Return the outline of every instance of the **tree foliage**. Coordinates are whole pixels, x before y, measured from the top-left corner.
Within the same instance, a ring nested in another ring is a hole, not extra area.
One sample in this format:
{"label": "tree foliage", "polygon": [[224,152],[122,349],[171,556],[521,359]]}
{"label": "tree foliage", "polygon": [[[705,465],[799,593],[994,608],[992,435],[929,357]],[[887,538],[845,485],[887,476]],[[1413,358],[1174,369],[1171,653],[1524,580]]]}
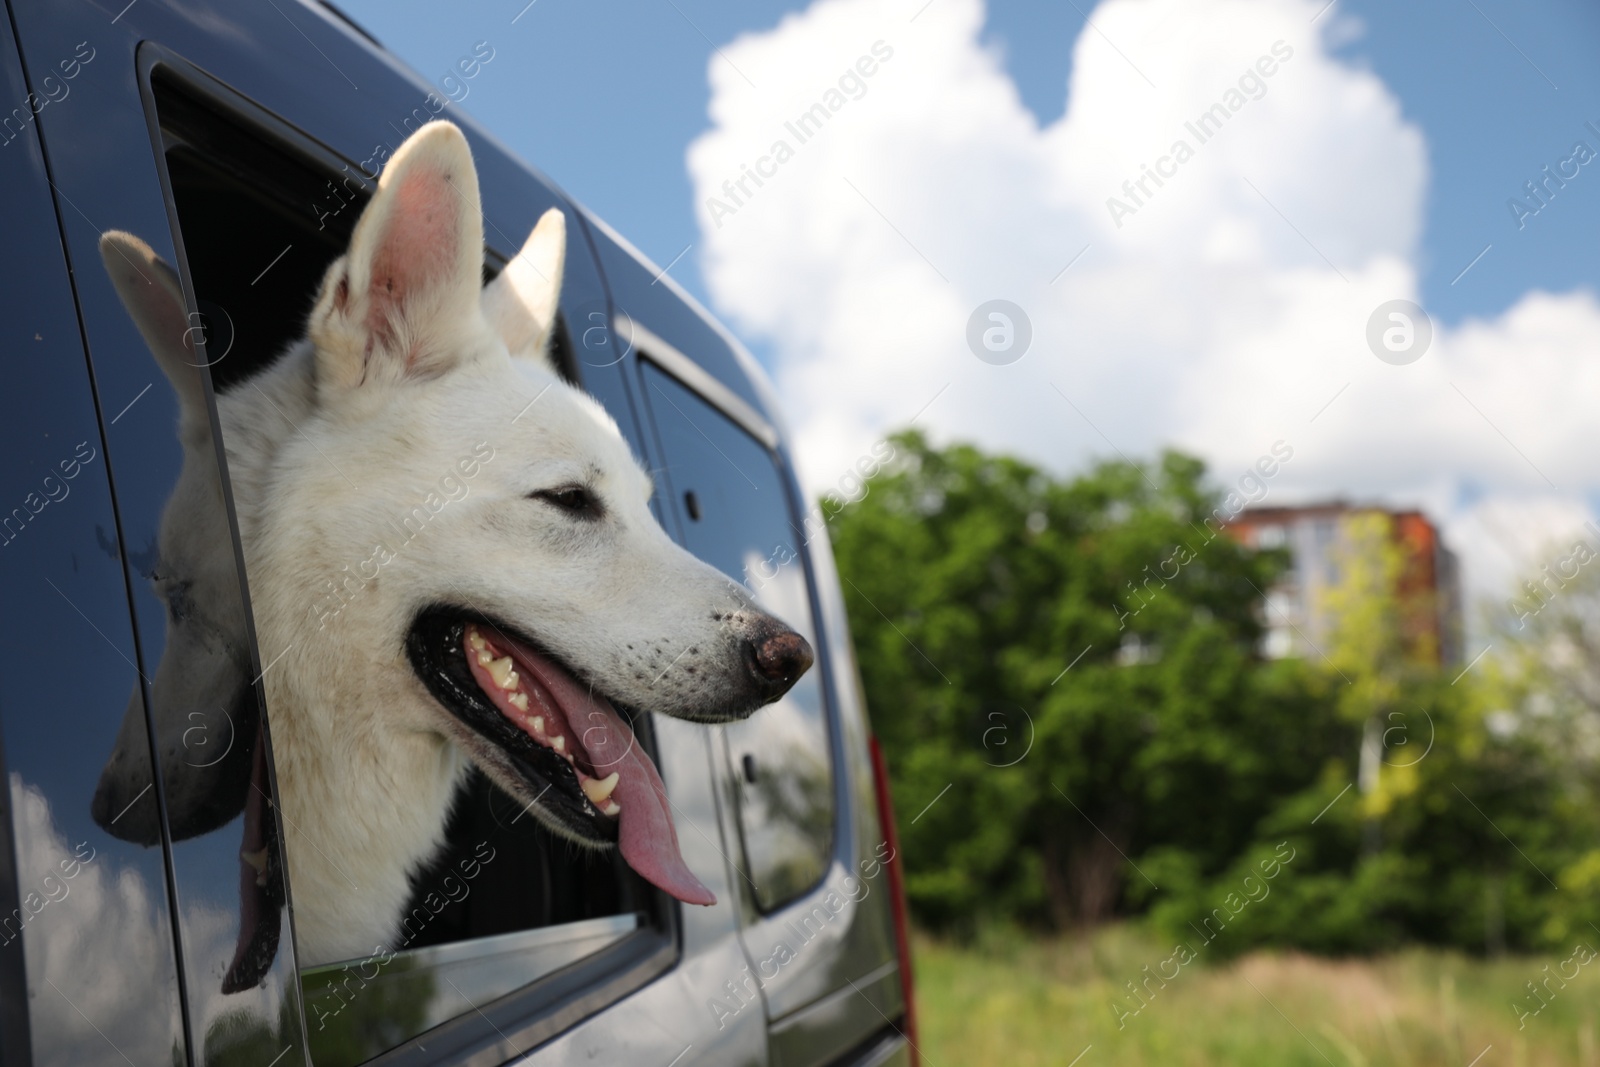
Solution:
{"label": "tree foliage", "polygon": [[[1070,928],[1141,912],[1175,935],[1229,917],[1221,953],[1273,942],[1333,952],[1364,951],[1417,939],[1478,949],[1542,944],[1570,932],[1584,911],[1550,879],[1570,868],[1600,888],[1600,850],[1586,791],[1548,774],[1543,745],[1490,728],[1500,691],[1477,678],[1453,686],[1403,645],[1404,609],[1387,598],[1396,565],[1381,526],[1358,527],[1334,604],[1340,621],[1334,647],[1306,661],[1261,658],[1261,600],[1289,562],[1283,551],[1252,552],[1224,531],[1228,513],[1198,460],[1169,450],[1153,463],[1105,462],[1069,479],[961,444],[939,449],[912,431],[893,437],[896,457],[829,521],[873,722],[891,768],[911,906],[922,924],[959,933],[991,920]],[[1229,907],[1266,856],[1294,855],[1248,912]],[[1355,789],[1364,738],[1378,767],[1369,785]]]}
{"label": "tree foliage", "polygon": [[894,438],[897,458],[831,526],[876,729],[895,773],[901,829],[910,866],[908,890],[920,918],[937,926],[963,926],[988,911],[1063,925],[1098,922],[1124,905],[1125,858],[1179,842],[1205,873],[1217,871],[1245,848],[1265,797],[1302,787],[1350,729],[1336,718],[1327,682],[1296,663],[1261,664],[1256,603],[1287,561],[1280,553],[1252,553],[1221,532],[1198,460],[1168,452],[1150,469],[1115,461],[1063,482],[1027,464],[960,446],[937,450],[915,433]]}

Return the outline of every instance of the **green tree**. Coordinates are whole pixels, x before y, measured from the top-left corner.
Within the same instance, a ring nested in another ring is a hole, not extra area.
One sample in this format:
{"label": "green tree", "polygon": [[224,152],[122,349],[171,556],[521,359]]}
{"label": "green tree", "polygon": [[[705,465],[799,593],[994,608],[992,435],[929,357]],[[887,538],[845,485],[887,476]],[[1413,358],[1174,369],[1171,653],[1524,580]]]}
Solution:
{"label": "green tree", "polygon": [[1595,936],[1600,924],[1600,788],[1600,572],[1593,523],[1583,537],[1548,546],[1541,556],[1549,562],[1520,582],[1502,611],[1490,613],[1497,655],[1489,675],[1496,695],[1492,721],[1498,732],[1537,752],[1545,787],[1557,793],[1567,815],[1560,824],[1567,850],[1545,859],[1561,889],[1543,930],[1554,943],[1576,936]]}
{"label": "green tree", "polygon": [[1257,603],[1287,562],[1282,552],[1254,553],[1221,531],[1226,518],[1198,460],[1170,451],[1151,467],[1111,461],[1069,480],[1056,479],[1026,463],[959,445],[937,450],[914,432],[893,437],[897,459],[870,482],[865,496],[830,522],[874,723],[893,771],[911,902],[921,922],[942,927],[967,927],[984,915],[1069,926],[1095,923],[1148,901],[1160,879],[1138,857],[1212,876],[1244,850],[1272,799],[1305,788],[1351,731],[1335,714],[1327,679],[1298,663],[1262,663]]}
{"label": "green tree", "polygon": [[1018,460],[904,433],[892,439],[897,456],[830,522],[872,717],[892,770],[910,901],[920,923],[959,932],[989,918],[1071,928],[1141,911],[1174,937],[1199,938],[1218,956],[1269,943],[1328,952],[1367,952],[1418,940],[1480,950],[1547,947],[1600,923],[1600,804],[1595,804],[1600,727],[1600,576],[1543,600],[1517,672],[1439,671],[1424,633],[1431,604],[1407,591],[1406,560],[1382,514],[1356,515],[1344,529],[1331,640],[1307,660],[1265,661],[1259,654],[1261,600],[1289,562],[1283,552],[1253,552],[1225,533],[1227,513],[1197,460],[1170,451],[1150,465],[1111,461],[1064,480]]}
{"label": "green tree", "polygon": [[[1341,721],[1360,730],[1359,752],[1331,750],[1325,779],[1311,788],[1276,801],[1257,829],[1258,840],[1216,878],[1171,877],[1174,889],[1155,904],[1155,921],[1175,936],[1224,928],[1212,951],[1226,956],[1262,944],[1291,945],[1326,952],[1371,952],[1418,940],[1484,951],[1552,947],[1600,916],[1590,901],[1600,880],[1594,789],[1584,776],[1573,724],[1581,702],[1561,701],[1555,694],[1580,692],[1594,662],[1577,651],[1582,618],[1600,618],[1576,587],[1561,610],[1553,610],[1523,637],[1502,636],[1518,685],[1508,685],[1504,672],[1438,668],[1426,618],[1434,604],[1405,586],[1406,560],[1388,516],[1374,511],[1346,519],[1335,558],[1338,580],[1322,602],[1333,618],[1330,638],[1321,650]],[[1288,875],[1265,885],[1256,873],[1262,858],[1278,842],[1294,855]],[[1241,907],[1251,877],[1261,898]]]}
{"label": "green tree", "polygon": [[1333,623],[1326,661],[1342,683],[1337,689],[1340,715],[1362,729],[1357,776],[1368,851],[1378,849],[1378,818],[1392,801],[1395,791],[1382,789],[1386,737],[1396,730],[1408,736],[1407,724],[1417,717],[1408,713],[1421,708],[1413,690],[1431,671],[1432,647],[1407,641],[1405,611],[1399,591],[1406,564],[1403,551],[1396,541],[1393,521],[1387,513],[1375,510],[1357,513],[1344,519],[1334,556],[1338,579],[1324,595],[1324,606]]}

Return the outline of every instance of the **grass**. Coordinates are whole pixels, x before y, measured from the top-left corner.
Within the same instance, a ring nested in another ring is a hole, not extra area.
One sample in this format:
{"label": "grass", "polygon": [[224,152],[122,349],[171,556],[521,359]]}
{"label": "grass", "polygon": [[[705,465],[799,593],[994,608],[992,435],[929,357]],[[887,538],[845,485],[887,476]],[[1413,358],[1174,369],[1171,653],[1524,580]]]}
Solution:
{"label": "grass", "polygon": [[1172,956],[1172,947],[1136,926],[1114,926],[1082,938],[1029,939],[1017,934],[991,934],[966,947],[918,935],[914,951],[923,1067],[997,1064],[1012,1067],[1067,1067],[1082,1053],[1076,1067],[1330,1067],[1600,1067],[1600,959],[1584,968],[1540,1010],[1520,1023],[1512,1002],[1534,1006],[1525,983],[1545,979],[1566,957],[1511,957],[1488,961],[1450,952],[1418,949],[1370,960],[1329,960],[1292,953],[1257,953],[1213,966],[1202,958],[1183,966],[1162,989],[1152,980],[1143,1010],[1119,1019],[1112,1002],[1138,1006],[1125,986]]}

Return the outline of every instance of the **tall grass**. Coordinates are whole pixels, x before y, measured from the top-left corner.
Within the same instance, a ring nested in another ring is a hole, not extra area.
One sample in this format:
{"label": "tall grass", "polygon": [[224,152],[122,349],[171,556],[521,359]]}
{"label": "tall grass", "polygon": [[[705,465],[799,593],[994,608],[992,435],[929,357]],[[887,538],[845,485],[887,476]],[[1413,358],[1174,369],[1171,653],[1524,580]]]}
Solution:
{"label": "tall grass", "polygon": [[[1561,988],[1553,981],[1540,1014],[1520,1021],[1513,1003],[1534,1006],[1525,982],[1542,981],[1564,957],[1481,960],[1454,953],[1419,949],[1368,960],[1327,960],[1294,953],[1258,953],[1215,966],[1197,958],[1163,986],[1148,977],[1173,949],[1138,927],[1116,925],[1082,938],[1043,940],[992,932],[968,947],[918,936],[915,959],[922,1048],[926,1067],[1066,1067],[1081,1055],[1076,1067],[1437,1067],[1600,1067],[1600,959]],[[1130,1011],[1139,1004],[1124,984],[1132,980],[1148,991],[1140,1012],[1119,1017],[1114,1002]]]}

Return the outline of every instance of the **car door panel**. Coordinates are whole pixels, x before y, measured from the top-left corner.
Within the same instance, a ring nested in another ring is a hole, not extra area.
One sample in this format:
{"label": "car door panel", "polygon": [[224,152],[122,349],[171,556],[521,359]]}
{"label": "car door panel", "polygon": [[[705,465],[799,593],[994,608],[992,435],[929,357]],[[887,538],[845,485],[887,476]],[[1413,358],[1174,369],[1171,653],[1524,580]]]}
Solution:
{"label": "car door panel", "polygon": [[[763,462],[776,463],[782,492],[791,535],[779,553],[765,544],[754,559],[733,562],[734,549],[696,542],[685,496],[709,471],[727,480],[726,491],[750,507],[762,494],[747,491],[758,460],[740,473],[718,452],[734,448],[719,438],[715,447],[704,444],[718,416],[729,419],[757,441],[776,441],[774,398],[752,363],[665,278],[651,271],[615,234],[598,225],[596,243],[623,329],[646,359],[659,358],[671,377],[704,393],[732,393],[714,403],[721,416],[702,413],[668,385],[658,394],[645,369],[632,382],[651,418],[654,444],[676,527],[690,549],[730,557],[710,560],[743,581],[746,562],[762,575],[774,570],[804,577],[800,596],[820,655],[815,670],[828,706],[834,821],[824,870],[812,889],[764,914],[739,850],[730,857],[739,868],[746,969],[735,980],[746,996],[755,996],[774,1025],[773,1049],[791,1064],[828,1062],[848,1036],[862,1039],[905,1011],[896,976],[890,979],[879,1002],[877,993],[845,1000],[827,1019],[807,1017],[803,1009],[876,972],[897,957],[885,864],[887,854],[877,816],[865,710],[825,530],[798,507],[799,497],[781,450]],[[737,729],[718,728],[724,835],[739,847],[742,761]],[[739,1008],[739,988],[718,994],[729,1009]],[[670,424],[676,424],[677,444],[669,449]],[[704,460],[686,458],[698,447]],[[764,432],[750,421],[767,423]]]}
{"label": "car door panel", "polygon": [[[98,360],[142,350],[94,259],[97,234],[114,226],[139,234],[174,264],[183,261],[169,237],[173,220],[163,215],[152,155],[150,115],[140,113],[137,77],[155,63],[198,68],[292,122],[348,161],[361,178],[422,119],[434,117],[424,87],[328,16],[302,5],[235,5],[202,11],[144,0],[110,23],[96,22],[99,80],[81,80],[78,90],[97,104],[76,117],[68,105],[49,126],[49,144],[61,144],[60,198],[86,208],[69,235],[72,256],[96,314],[89,340]],[[616,415],[622,432],[640,447],[625,380],[629,355],[614,339],[610,304],[581,222],[573,225],[562,305],[582,383]],[[725,870],[706,735],[702,729],[662,722],[656,729],[661,770],[679,810],[679,836],[693,865],[702,870]],[[717,1063],[764,1063],[765,1045],[759,1018],[719,1031],[707,1014],[680,1009],[693,985],[675,977],[649,986],[599,1016],[581,1037],[637,1045],[643,1032],[623,1022],[656,997],[671,1005],[661,1013]],[[550,205],[572,207],[464,121],[479,166],[489,243],[502,257],[514,254],[534,220]],[[238,865],[236,835],[203,854],[200,843],[179,843],[177,881],[187,929],[194,922],[197,946],[209,912],[213,927],[226,920],[227,870]],[[709,972],[732,974],[737,951],[735,893],[723,891],[718,908],[684,910],[674,934],[683,957]],[[465,1017],[448,1027],[460,1055],[489,1062],[547,1039],[550,1023],[515,1019],[517,995],[478,1006],[510,1039],[502,1049],[464,1032]],[[23,1],[17,14],[33,51],[47,56],[83,24],[80,11]],[[263,992],[242,1021],[266,1035],[300,1020],[276,1018],[292,1003],[292,958],[281,949]],[[152,435],[145,445],[156,458],[140,491],[159,502],[131,519],[150,541],[159,523],[161,492],[179,453]],[[198,1045],[218,1023],[217,1002],[190,991]],[[189,951],[188,972],[212,981],[228,960]],[[159,663],[161,619],[152,603],[140,612]],[[169,398],[151,406],[150,426],[176,423]],[[279,651],[255,651],[252,674],[269,669]],[[391,1057],[404,1062],[426,1053],[399,1048]],[[134,449],[120,429],[113,451]],[[324,203],[306,205],[307,212],[330,210]],[[133,410],[159,397],[154,389]],[[181,736],[166,747],[181,752]]]}
{"label": "car door panel", "polygon": [[[73,7],[18,4],[15,12],[28,62],[48,66],[86,41],[93,57],[82,63],[70,96],[39,114],[38,123],[54,181],[85,335],[107,419],[104,430],[130,576],[143,691],[156,733],[161,805],[150,795],[124,815],[116,831],[136,841],[150,840],[165,821],[173,826],[173,875],[191,1052],[195,1064],[230,1062],[249,1049],[287,1065],[305,1062],[292,941],[282,907],[280,834],[270,801],[274,786],[261,744],[260,675],[271,663],[256,660],[245,607],[240,561],[227,505],[206,364],[226,356],[209,349],[195,319],[195,359],[159,363],[120,299],[101,260],[100,238],[109,231],[126,231],[147,242],[164,261],[179,265],[138,70],[138,35],[127,21],[84,24]],[[128,781],[121,745],[106,750],[103,782]],[[135,775],[111,803],[139,785]]]}
{"label": "car door panel", "polygon": [[0,674],[0,724],[5,776],[6,866],[12,869],[0,915],[0,1056],[11,1062],[45,1065],[181,1062],[186,1054],[164,843],[159,837],[148,847],[117,839],[91,816],[100,764],[130,716],[139,742],[129,752],[148,776],[151,758],[122,550],[97,408],[111,419],[128,399],[111,383],[90,378],[32,103],[61,93],[61,70],[51,63],[34,66],[56,77],[30,99],[9,23],[0,27],[0,97],[31,120],[8,126],[0,154],[0,187],[7,192],[6,255],[0,262],[0,281],[11,309],[0,324],[0,342],[8,355],[0,408],[0,595],[0,644],[6,663]]}
{"label": "car door panel", "polygon": [[[185,271],[175,217],[164,199],[148,77],[157,65],[253,101],[344,161],[354,186],[367,183],[409,130],[430,118],[454,118],[464,126],[479,166],[488,243],[501,259],[514,254],[534,221],[550,205],[568,210],[571,236],[562,311],[578,378],[614,414],[624,435],[653,470],[666,465],[647,415],[641,363],[625,322],[633,313],[688,352],[741,404],[774,422],[772,395],[745,355],[666,280],[653,287],[651,272],[594,222],[345,24],[313,5],[227,3],[201,8],[148,0],[107,12],[87,5],[14,0],[14,17],[28,61],[43,71],[90,48],[93,60],[78,59],[70,96],[43,108],[36,120],[56,183],[55,194],[106,425],[105,447],[126,534],[109,542],[126,557],[136,627],[120,622],[133,667],[101,688],[170,708],[157,676],[172,650],[171,597],[162,591],[161,522],[186,454],[176,437],[181,391],[165,383],[107,281],[96,243],[106,229],[132,231]],[[764,916],[748,886],[739,815],[750,798],[733,773],[735,734],[656,717],[652,728],[687,861],[719,895],[716,908],[673,907],[674,921],[617,976],[574,965],[572,994],[552,1006],[523,991],[483,1005],[438,1029],[439,1044],[417,1041],[381,1057],[382,1062],[500,1062],[523,1053],[539,1064],[651,1058],[682,1041],[683,1063],[818,1063],[864,1038],[901,1010],[895,983],[877,991],[895,948],[885,894],[862,895],[880,844],[864,717],[825,543],[796,544],[820,662],[815,670],[827,714],[833,817],[821,865],[798,878],[799,894]],[[275,957],[250,990],[224,994],[220,987],[239,955],[241,821],[237,816],[170,846],[193,1062],[303,1062],[301,1009],[287,918]],[[242,670],[245,699],[165,727],[156,748],[173,781],[242,734],[250,745],[260,677],[285,650],[256,649],[251,637]],[[802,965],[785,967],[753,993],[749,977],[791,927],[831,899],[841,902],[819,934],[805,942]],[[683,501],[662,496],[661,520],[683,535]],[[780,452],[777,464],[791,516],[797,512],[792,477]],[[305,205],[309,214],[344,209],[331,181],[331,199]],[[109,854],[160,855],[107,838]],[[210,342],[209,319],[196,319],[196,340]],[[193,370],[211,414],[210,380]],[[207,472],[223,501],[226,471]],[[676,967],[659,950],[662,935],[675,947]],[[867,992],[835,1001],[854,979]],[[115,638],[117,620],[89,613]],[[98,737],[97,751],[110,751],[114,738]]]}

